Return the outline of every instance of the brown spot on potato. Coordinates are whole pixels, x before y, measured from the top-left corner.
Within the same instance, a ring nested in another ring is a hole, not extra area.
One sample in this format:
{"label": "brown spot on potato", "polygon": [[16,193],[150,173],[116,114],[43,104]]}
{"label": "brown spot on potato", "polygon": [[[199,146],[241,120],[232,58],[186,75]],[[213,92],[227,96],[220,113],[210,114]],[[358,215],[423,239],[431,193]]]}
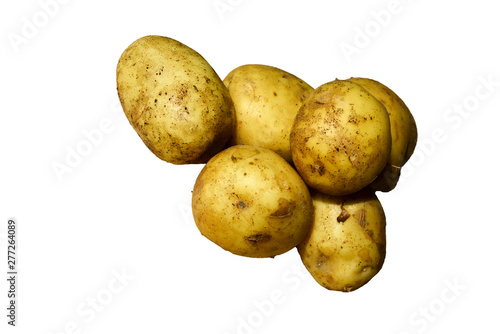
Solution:
{"label": "brown spot on potato", "polygon": [[345,222],[350,216],[350,215],[346,209],[342,206],[341,205],[341,210],[342,210],[341,214],[337,217],[337,222]]}
{"label": "brown spot on potato", "polygon": [[345,287],[344,285],[343,292],[351,292],[353,290],[353,286],[351,285],[346,285]]}
{"label": "brown spot on potato", "polygon": [[280,198],[278,202],[278,209],[269,216],[271,218],[283,218],[291,216],[293,213],[294,208],[295,210],[296,204],[294,200],[290,201],[283,198]]}
{"label": "brown spot on potato", "polygon": [[363,248],[358,252],[358,256],[362,259],[362,261],[369,263],[373,261],[372,260],[370,256],[369,251],[367,248]]}
{"label": "brown spot on potato", "polygon": [[349,115],[348,120],[348,122],[356,125],[358,124],[358,119],[353,115]]}
{"label": "brown spot on potato", "polygon": [[271,235],[263,233],[257,233],[259,234],[251,235],[250,236],[243,238],[246,240],[252,243],[265,242],[269,241],[271,239]]}
{"label": "brown spot on potato", "polygon": [[349,153],[348,159],[350,163],[351,163],[354,168],[359,169],[363,167],[363,165],[362,164],[358,162],[358,154],[356,152],[352,151],[350,155]]}
{"label": "brown spot on potato", "polygon": [[318,257],[316,263],[316,267],[319,268],[326,262],[327,262],[330,257],[331,256],[327,255],[320,251],[318,255]]}
{"label": "brown spot on potato", "polygon": [[236,205],[240,210],[243,210],[247,208],[249,206],[246,203],[240,200]]}
{"label": "brown spot on potato", "polygon": [[373,230],[367,229],[365,230],[367,234],[370,238],[371,239],[373,240],[374,235]]}
{"label": "brown spot on potato", "polygon": [[357,220],[358,224],[363,228],[365,228],[368,223],[365,221],[366,215],[366,211],[365,209],[361,209],[353,213],[353,217]]}
{"label": "brown spot on potato", "polygon": [[279,176],[275,176],[275,180],[277,184],[281,191],[290,191],[291,189],[291,188],[287,181],[283,179],[278,177]]}
{"label": "brown spot on potato", "polygon": [[321,176],[325,174],[325,168],[324,164],[320,161],[316,161],[314,165],[315,166],[311,165],[308,166],[312,173],[316,173],[316,172]]}
{"label": "brown spot on potato", "polygon": [[360,270],[363,272],[368,272],[366,271],[371,270],[374,268],[371,266],[365,266]]}

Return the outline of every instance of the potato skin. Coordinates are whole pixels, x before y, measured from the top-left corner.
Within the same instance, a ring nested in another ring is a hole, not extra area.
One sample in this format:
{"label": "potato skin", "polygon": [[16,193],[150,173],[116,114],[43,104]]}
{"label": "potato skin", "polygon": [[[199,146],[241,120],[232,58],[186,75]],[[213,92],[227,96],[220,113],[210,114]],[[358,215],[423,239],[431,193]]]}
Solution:
{"label": "potato skin", "polygon": [[299,173],[310,187],[327,194],[335,196],[350,194],[361,190],[373,181],[383,169],[387,163],[391,148],[391,138],[389,117],[385,108],[380,102],[367,91],[357,84],[343,80],[336,80],[320,86],[307,98],[298,113],[293,126],[290,139],[293,161]]}
{"label": "potato skin", "polygon": [[234,107],[226,87],[213,69],[201,55],[187,46],[171,38],[160,36],[145,36],[133,42],[122,54],[117,65],[117,88],[122,107],[130,123],[148,148],[160,159],[174,164],[205,163],[214,155],[222,150],[233,131],[235,123]]}
{"label": "potato skin", "polygon": [[281,157],[271,150],[251,145],[237,145],[228,148],[215,156],[204,167],[198,177],[194,186],[192,198],[192,209],[195,222],[201,234],[224,249],[238,255],[257,258],[272,257],[286,252],[293,248],[302,240],[309,229],[312,217],[312,202],[308,188],[293,168]]}
{"label": "potato skin", "polygon": [[353,77],[347,80],[358,84],[364,88],[385,106],[389,115],[392,141],[390,158],[385,168],[377,178],[370,186],[375,190],[386,192],[390,191],[395,188],[400,176],[400,169],[409,159],[413,153],[417,142],[417,129],[415,119],[407,106],[399,96],[392,90],[383,84],[375,80],[366,78]]}
{"label": "potato skin", "polygon": [[354,291],[367,283],[379,272],[384,263],[386,251],[386,221],[384,211],[374,192],[364,191],[346,196],[329,196],[318,192],[313,195],[314,216],[311,230],[297,248],[303,263],[315,280],[326,289],[347,292]]}
{"label": "potato skin", "polygon": [[248,64],[233,69],[223,81],[229,91],[235,107],[236,117],[236,126],[230,142],[231,145],[246,144],[264,147],[273,150],[290,163],[292,163],[290,147],[290,133],[295,118],[306,97],[313,91],[312,87],[299,78],[285,71],[275,67],[256,64]]}

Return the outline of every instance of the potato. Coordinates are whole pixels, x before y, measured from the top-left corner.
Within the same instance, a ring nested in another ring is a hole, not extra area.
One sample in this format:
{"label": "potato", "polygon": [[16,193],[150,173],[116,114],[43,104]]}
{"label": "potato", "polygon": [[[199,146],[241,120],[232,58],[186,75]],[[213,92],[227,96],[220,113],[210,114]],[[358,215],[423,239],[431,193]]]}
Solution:
{"label": "potato", "polygon": [[283,158],[273,151],[253,145],[237,145],[228,148],[215,156],[206,164],[196,179],[192,196],[192,210],[195,222],[201,234],[222,248],[237,255],[260,258],[271,257],[284,253],[295,247],[304,237],[310,227],[312,216],[312,204],[309,190],[298,174]]}
{"label": "potato", "polygon": [[234,108],[228,92],[222,81],[213,69],[201,55],[187,46],[171,38],[159,36],[145,36],[133,42],[121,55],[116,70],[118,93],[122,107],[130,123],[148,148],[160,159],[174,164],[205,163],[214,155],[222,150],[233,131],[235,120]]}
{"label": "potato", "polygon": [[313,91],[312,87],[297,77],[280,69],[271,66],[251,64],[241,66],[231,71],[223,81],[229,91],[235,107],[236,117],[236,125],[234,134],[229,143],[233,145],[244,144],[256,145],[273,150],[289,162],[292,162],[290,147],[290,132],[296,115],[306,97]]}
{"label": "potato", "polygon": [[365,89],[354,83],[343,80],[336,80],[320,86],[311,93],[299,110],[291,132],[291,148],[293,161],[299,173],[309,186],[324,193],[335,196],[351,194],[360,190],[372,182],[380,173],[387,163],[391,150],[391,137],[389,117],[385,107]]}
{"label": "potato", "polygon": [[363,191],[346,196],[331,196],[319,193],[315,193],[312,197],[314,209],[314,216],[311,230],[297,248],[303,263],[314,279],[326,289],[347,292],[356,290],[372,279],[381,269],[385,259],[386,247],[386,237],[385,230],[386,224],[385,215],[381,205],[374,192]]}
{"label": "potato", "polygon": [[390,158],[386,166],[378,178],[369,185],[374,189],[386,192],[394,189],[399,179],[401,167],[409,160],[415,148],[417,140],[417,130],[415,120],[409,109],[400,97],[386,86],[376,80],[365,78],[351,78],[347,80],[356,83],[363,87],[382,103],[386,108],[389,115],[390,121],[392,142]]}

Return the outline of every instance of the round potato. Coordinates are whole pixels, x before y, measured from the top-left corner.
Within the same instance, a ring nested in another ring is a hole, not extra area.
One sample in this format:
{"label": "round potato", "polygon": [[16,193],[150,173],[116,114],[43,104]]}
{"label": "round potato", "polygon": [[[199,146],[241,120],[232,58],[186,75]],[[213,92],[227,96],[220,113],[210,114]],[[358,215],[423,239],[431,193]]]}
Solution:
{"label": "round potato", "polygon": [[293,125],[290,140],[293,161],[299,173],[309,186],[326,194],[335,196],[351,194],[360,190],[372,182],[380,173],[387,163],[391,150],[391,137],[389,117],[385,107],[376,98],[363,88],[355,83],[343,80],[336,80],[320,86],[311,93],[300,109]]}
{"label": "round potato", "polygon": [[290,149],[290,133],[296,114],[307,96],[312,92],[313,88],[299,78],[278,68],[264,65],[251,64],[241,66],[231,71],[222,82],[227,86],[235,107],[236,117],[236,125],[234,133],[230,141],[230,145],[247,144],[260,146],[273,150],[291,163],[292,159]]}
{"label": "round potato", "polygon": [[386,237],[385,230],[386,224],[385,215],[381,204],[373,192],[362,191],[348,196],[330,196],[319,193],[313,195],[314,216],[311,230],[297,248],[303,263],[315,280],[326,289],[347,292],[356,290],[372,279],[381,269],[385,259],[386,247]]}
{"label": "round potato", "polygon": [[272,257],[284,253],[293,248],[302,240],[309,229],[312,217],[312,203],[308,188],[294,169],[281,157],[273,151],[253,145],[237,145],[228,148],[211,159],[201,171],[195,183],[192,196],[192,209],[195,222],[201,234],[224,249],[238,255],[257,258]]}
{"label": "round potato", "polygon": [[205,163],[214,155],[222,150],[233,131],[235,123],[234,107],[226,87],[213,69],[201,55],[187,46],[171,38],[159,36],[145,36],[133,42],[122,54],[119,60],[116,73],[118,94],[123,109],[130,123],[148,148],[160,159],[174,164]]}
{"label": "round potato", "polygon": [[347,80],[356,83],[364,88],[385,106],[389,115],[392,141],[391,152],[387,165],[378,177],[370,185],[373,189],[387,192],[394,189],[399,179],[401,167],[407,162],[413,153],[417,142],[417,130],[415,120],[409,109],[399,96],[386,86],[376,80],[365,78],[351,78]]}

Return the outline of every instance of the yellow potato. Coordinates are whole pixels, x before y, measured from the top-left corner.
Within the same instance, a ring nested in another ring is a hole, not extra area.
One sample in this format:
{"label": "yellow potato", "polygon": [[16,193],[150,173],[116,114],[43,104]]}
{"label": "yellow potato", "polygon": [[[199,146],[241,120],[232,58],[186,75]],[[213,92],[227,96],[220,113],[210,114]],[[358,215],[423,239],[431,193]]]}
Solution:
{"label": "yellow potato", "polygon": [[311,230],[297,248],[303,263],[315,280],[326,289],[347,292],[356,290],[372,279],[381,269],[385,259],[386,247],[386,237],[385,230],[386,224],[385,215],[381,204],[373,192],[364,191],[346,196],[330,196],[319,193],[313,195],[314,216]]}
{"label": "yellow potato", "polygon": [[357,192],[372,182],[380,173],[387,163],[391,150],[391,133],[388,113],[383,105],[367,91],[357,84],[343,80],[336,80],[320,86],[311,93],[304,103],[298,113],[291,132],[291,148],[293,161],[299,173],[309,186],[326,194],[337,196]]}
{"label": "yellow potato", "polygon": [[222,150],[232,133],[235,123],[234,107],[226,87],[213,69],[201,55],[187,46],[171,38],[159,36],[145,36],[135,41],[122,53],[117,66],[117,88],[122,107],[130,123],[148,148],[160,159],[174,164],[203,163]]}
{"label": "yellow potato", "polygon": [[410,158],[415,148],[417,140],[417,130],[415,120],[409,109],[400,97],[386,86],[376,80],[365,78],[351,78],[347,80],[356,83],[364,88],[384,105],[389,115],[391,128],[392,145],[390,157],[386,166],[377,179],[369,185],[374,189],[386,192],[395,188],[400,175],[400,169]]}
{"label": "yellow potato", "polygon": [[204,167],[198,177],[194,186],[192,198],[192,209],[195,222],[201,234],[222,248],[235,254],[250,257],[272,257],[286,252],[293,248],[302,240],[309,229],[312,217],[312,203],[308,188],[294,169],[281,157],[273,151],[253,145],[237,145],[228,148],[215,156]]}
{"label": "yellow potato", "polygon": [[312,87],[297,77],[280,69],[271,66],[250,64],[241,66],[231,71],[223,81],[227,87],[234,103],[236,115],[236,125],[234,134],[230,141],[230,145],[245,144],[256,145],[273,150],[291,163],[292,161],[290,149],[290,132],[296,115],[306,97],[313,91]]}

